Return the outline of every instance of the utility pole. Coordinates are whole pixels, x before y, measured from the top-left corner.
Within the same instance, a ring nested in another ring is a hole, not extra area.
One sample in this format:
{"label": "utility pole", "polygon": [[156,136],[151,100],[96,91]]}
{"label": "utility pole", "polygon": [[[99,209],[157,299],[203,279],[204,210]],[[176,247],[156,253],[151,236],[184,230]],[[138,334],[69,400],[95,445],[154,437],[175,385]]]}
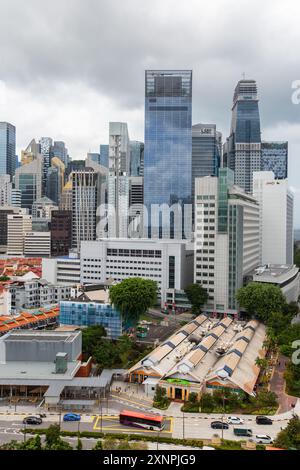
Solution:
{"label": "utility pole", "polygon": [[183,439],[185,439],[185,415],[183,411],[183,417],[182,415],[183,421]]}

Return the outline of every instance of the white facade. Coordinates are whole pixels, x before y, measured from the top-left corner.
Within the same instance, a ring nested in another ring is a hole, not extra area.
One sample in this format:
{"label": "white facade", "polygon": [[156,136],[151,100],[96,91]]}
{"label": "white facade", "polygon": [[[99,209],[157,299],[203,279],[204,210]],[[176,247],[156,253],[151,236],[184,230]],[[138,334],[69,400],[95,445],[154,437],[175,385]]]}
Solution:
{"label": "white facade", "polygon": [[293,264],[293,193],[288,189],[288,180],[275,180],[274,172],[254,172],[253,181],[253,194],[260,204],[260,260],[261,264]]}
{"label": "white facade", "polygon": [[193,252],[190,248],[188,249],[185,241],[169,240],[129,239],[102,239],[92,242],[82,242],[81,247],[81,283],[86,284],[95,284],[104,282],[111,278],[117,281],[133,277],[155,280],[158,284],[161,295],[161,301],[163,305],[166,299],[166,290],[171,288],[180,290],[192,282],[193,272]]}
{"label": "white facade", "polygon": [[279,286],[281,290],[286,299],[287,303],[298,302],[299,293],[300,289],[300,277],[299,268],[295,265],[283,265],[269,264],[267,265],[261,266],[254,270],[252,277],[253,282],[266,283]]}
{"label": "white facade", "polygon": [[66,285],[75,285],[80,283],[80,258],[64,257],[59,258],[42,258],[42,278],[53,284]]}
{"label": "white facade", "polygon": [[8,214],[7,219],[7,254],[13,256],[22,256],[24,252],[24,238],[26,233],[32,231],[32,219],[30,215],[24,214]]}
{"label": "white facade", "polygon": [[11,294],[8,288],[4,287],[1,287],[0,290],[0,316],[6,316],[10,314],[11,310]]}
{"label": "white facade", "polygon": [[0,206],[11,205],[12,191],[12,184],[10,180],[10,175],[0,175]]}
{"label": "white facade", "polygon": [[50,232],[27,232],[24,237],[24,255],[30,257],[38,256],[39,257],[50,256],[51,252],[51,236]]}
{"label": "white facade", "polygon": [[228,313],[237,313],[237,307],[235,297],[236,292],[243,284],[244,277],[254,269],[259,264],[259,208],[255,199],[233,184],[233,172],[228,169],[221,169],[220,174],[222,179],[215,177],[204,177],[195,179],[195,245],[194,282],[203,286],[207,291],[208,295],[207,310],[215,312]]}

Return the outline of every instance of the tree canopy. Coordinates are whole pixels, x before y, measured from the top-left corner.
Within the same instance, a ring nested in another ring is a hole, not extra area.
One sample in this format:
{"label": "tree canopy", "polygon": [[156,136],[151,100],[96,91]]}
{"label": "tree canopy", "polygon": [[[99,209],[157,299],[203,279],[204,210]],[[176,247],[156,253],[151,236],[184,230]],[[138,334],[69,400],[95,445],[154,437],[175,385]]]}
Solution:
{"label": "tree canopy", "polygon": [[124,320],[133,324],[137,323],[141,315],[147,312],[148,308],[154,306],[157,300],[157,293],[158,287],[156,281],[140,278],[129,278],[122,281],[121,283],[111,286],[109,293],[112,304],[122,313]]}
{"label": "tree canopy", "polygon": [[192,313],[195,314],[199,313],[201,311],[201,307],[207,302],[208,298],[208,294],[207,292],[201,285],[197,284],[190,284],[185,288],[185,292],[188,299],[192,306]]}
{"label": "tree canopy", "polygon": [[295,416],[289,422],[286,428],[281,431],[278,435],[274,443],[275,446],[284,449],[295,448],[300,451],[300,422],[299,418]]}
{"label": "tree canopy", "polygon": [[240,288],[237,292],[236,297],[239,306],[245,309],[249,314],[254,315],[262,321],[267,322],[271,314],[274,312],[282,311],[286,303],[285,299],[280,288],[271,284],[251,282],[245,287]]}

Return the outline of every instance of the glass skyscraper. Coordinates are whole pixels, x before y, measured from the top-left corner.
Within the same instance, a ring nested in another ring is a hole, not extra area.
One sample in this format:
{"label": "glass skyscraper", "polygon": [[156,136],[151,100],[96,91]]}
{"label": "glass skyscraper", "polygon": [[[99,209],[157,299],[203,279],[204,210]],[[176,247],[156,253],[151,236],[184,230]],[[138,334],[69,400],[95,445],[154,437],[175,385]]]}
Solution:
{"label": "glass skyscraper", "polygon": [[100,144],[100,164],[105,167],[108,168],[109,166],[109,145],[102,144],[101,146]]}
{"label": "glass skyscraper", "polygon": [[5,122],[0,122],[0,175],[4,175],[7,174],[11,176],[11,178],[14,176],[16,167],[16,128],[12,124]]}
{"label": "glass skyscraper", "polygon": [[273,171],[276,179],[286,179],[288,176],[288,142],[262,142],[262,171]]}
{"label": "glass skyscraper", "polygon": [[[144,160],[144,203],[149,215],[145,219],[145,236],[152,238],[189,238],[191,227],[192,178],[192,70],[169,70],[165,71],[147,70],[145,76],[145,137]],[[185,219],[185,233],[176,222]],[[157,211],[152,205],[165,205],[165,209]],[[177,209],[172,213],[169,208],[176,203]],[[184,204],[190,205],[181,213]]]}
{"label": "glass skyscraper", "polygon": [[143,176],[144,154],[144,143],[137,141],[130,141],[130,176]]}
{"label": "glass skyscraper", "polygon": [[253,179],[253,172],[261,170],[261,142],[260,119],[257,92],[257,86],[255,80],[240,80],[236,86],[234,94],[232,112],[231,133],[224,148],[224,163],[235,172],[235,183],[251,194],[252,191]]}

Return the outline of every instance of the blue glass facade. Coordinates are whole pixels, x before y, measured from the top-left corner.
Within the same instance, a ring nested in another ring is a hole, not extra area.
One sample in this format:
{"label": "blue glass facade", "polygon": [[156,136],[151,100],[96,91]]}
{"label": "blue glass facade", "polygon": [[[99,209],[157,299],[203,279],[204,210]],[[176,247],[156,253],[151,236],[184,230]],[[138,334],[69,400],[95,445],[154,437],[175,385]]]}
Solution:
{"label": "blue glass facade", "polygon": [[143,176],[144,154],[144,145],[142,142],[136,141],[130,141],[130,176]]}
{"label": "blue glass facade", "polygon": [[165,222],[160,218],[155,224],[150,220],[151,210],[151,205],[155,204],[160,205],[165,204],[169,206],[178,203],[182,206],[186,204],[191,204],[192,186],[192,71],[146,71],[145,82],[145,138],[144,161],[144,203],[148,212],[148,229],[146,233],[149,237],[168,238],[177,238],[176,234],[172,233],[172,219],[169,234],[168,233],[168,226],[165,231],[163,226]]}
{"label": "blue glass facade", "polygon": [[60,304],[60,313],[59,320],[60,324],[82,326],[91,326],[100,325],[105,328],[108,338],[113,339],[119,338],[122,334],[122,318],[120,312],[113,307],[112,305],[89,302],[62,301]]}
{"label": "blue glass facade", "polygon": [[7,174],[11,176],[11,178],[14,176],[16,167],[16,129],[13,125],[6,122],[0,122],[0,175],[4,175]]}
{"label": "blue glass facade", "polygon": [[286,179],[288,176],[288,142],[262,142],[262,171],[273,171],[276,179]]}
{"label": "blue glass facade", "polygon": [[235,88],[232,111],[231,132],[224,150],[224,163],[235,172],[235,183],[247,192],[251,193],[253,188],[253,171],[261,171],[261,137],[259,107],[259,103],[257,95],[257,86],[255,80],[240,80]]}
{"label": "blue glass facade", "polygon": [[100,163],[101,165],[106,167],[107,169],[109,166],[109,145],[100,145]]}

